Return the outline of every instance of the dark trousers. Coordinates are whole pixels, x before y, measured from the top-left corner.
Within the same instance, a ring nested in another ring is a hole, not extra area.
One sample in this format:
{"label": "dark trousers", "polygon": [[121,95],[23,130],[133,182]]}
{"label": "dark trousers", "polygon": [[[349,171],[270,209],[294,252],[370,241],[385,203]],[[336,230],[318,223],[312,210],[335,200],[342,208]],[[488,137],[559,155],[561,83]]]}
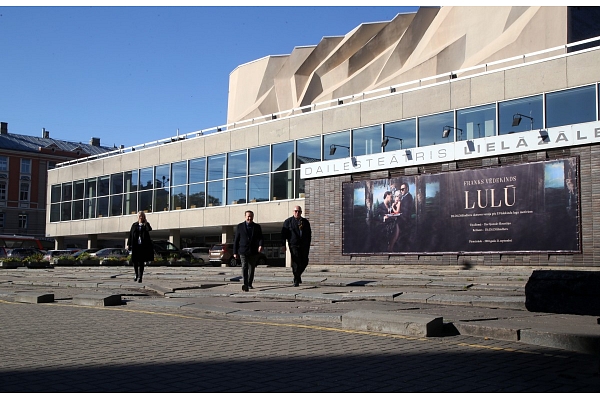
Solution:
{"label": "dark trousers", "polygon": [[294,277],[294,283],[301,283],[301,275],[307,267],[309,259],[308,258],[308,250],[303,248],[299,246],[289,246],[290,252],[291,253],[292,269]]}
{"label": "dark trousers", "polygon": [[135,261],[137,262],[133,262],[134,269],[136,278],[142,279],[143,274],[144,270],[144,262],[140,261]]}
{"label": "dark trousers", "polygon": [[258,255],[246,255],[240,254],[240,258],[242,269],[243,280],[243,284],[247,286],[252,286],[255,271],[257,264],[258,259]]}

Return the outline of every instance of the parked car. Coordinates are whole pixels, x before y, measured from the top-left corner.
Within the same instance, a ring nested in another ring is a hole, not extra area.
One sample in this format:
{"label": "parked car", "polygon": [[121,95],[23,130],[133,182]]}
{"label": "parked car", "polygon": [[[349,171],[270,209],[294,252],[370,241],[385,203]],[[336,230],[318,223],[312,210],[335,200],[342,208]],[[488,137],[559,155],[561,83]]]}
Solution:
{"label": "parked car", "polygon": [[[240,260],[236,260],[233,254],[233,243],[228,243],[226,244],[217,244],[212,246],[210,250],[209,257],[209,261],[213,266],[217,267],[222,264],[226,264],[232,267],[241,265]],[[267,259],[265,255],[261,253],[258,260],[257,264],[267,264]]]}
{"label": "parked car", "polygon": [[175,258],[179,259],[182,258],[189,258],[190,256],[188,252],[183,252],[176,246],[172,243],[166,240],[153,240],[154,249],[155,255],[164,259]]}
{"label": "parked car", "polygon": [[7,253],[4,247],[0,247],[0,258],[5,258],[7,257]]}
{"label": "parked car", "polygon": [[104,248],[94,253],[90,253],[91,258],[92,257],[101,258],[105,258],[112,257],[121,259],[123,258],[127,258],[130,252],[126,249],[120,248]]}
{"label": "parked car", "polygon": [[52,259],[61,257],[62,256],[73,256],[73,252],[70,250],[48,250],[44,256],[43,259],[48,261],[52,261]]}
{"label": "parked car", "polygon": [[30,256],[36,254],[45,254],[45,253],[37,249],[33,248],[13,248],[7,250],[7,257],[12,257],[22,259]]}
{"label": "parked car", "polygon": [[195,258],[197,262],[204,262],[208,261],[209,257],[210,247],[190,247],[188,248],[184,248],[183,247],[182,252],[189,254],[190,259],[191,258]]}
{"label": "parked car", "polygon": [[73,257],[77,257],[84,253],[91,254],[96,252],[101,249],[97,248],[90,248],[88,249],[83,249],[73,253]]}

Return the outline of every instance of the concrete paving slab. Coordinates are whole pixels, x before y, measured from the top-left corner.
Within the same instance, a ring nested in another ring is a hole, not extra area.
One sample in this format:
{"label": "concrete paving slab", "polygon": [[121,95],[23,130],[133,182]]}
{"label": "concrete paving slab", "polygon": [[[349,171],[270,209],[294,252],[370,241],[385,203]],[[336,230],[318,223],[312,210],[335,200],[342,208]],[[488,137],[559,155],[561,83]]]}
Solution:
{"label": "concrete paving slab", "polygon": [[393,301],[409,302],[426,303],[428,302],[426,301],[436,295],[435,294],[429,293],[404,292],[400,295],[395,297]]}
{"label": "concrete paving slab", "polygon": [[344,300],[342,295],[337,295],[318,293],[314,293],[307,292],[303,293],[299,293],[294,297],[298,300],[314,301],[321,302],[339,302]]}
{"label": "concrete paving slab", "polygon": [[31,303],[35,304],[40,303],[50,303],[54,302],[54,293],[46,293],[24,292],[16,292],[14,296],[14,301],[24,303]]}
{"label": "concrete paving slab", "polygon": [[192,308],[207,313],[211,313],[225,315],[239,311],[238,308],[227,307],[221,306],[210,305],[198,303],[192,303],[187,305],[186,304],[186,308]]}
{"label": "concrete paving slab", "polygon": [[353,292],[351,293],[345,293],[341,295],[344,301],[357,301],[364,300],[387,301],[394,301],[394,298],[403,292]]}
{"label": "concrete paving slab", "polygon": [[88,306],[96,306],[98,307],[122,305],[121,294],[81,294],[73,297],[73,304]]}
{"label": "concrete paving slab", "polygon": [[600,332],[578,332],[572,328],[567,331],[563,329],[555,329],[548,327],[545,329],[538,328],[534,329],[523,329],[520,333],[520,342],[528,344],[564,349],[587,354],[600,355]]}
{"label": "concrete paving slab", "polygon": [[397,334],[422,337],[441,336],[443,332],[443,317],[420,314],[414,314],[376,311],[370,310],[355,310],[342,315],[342,327],[348,329]]}

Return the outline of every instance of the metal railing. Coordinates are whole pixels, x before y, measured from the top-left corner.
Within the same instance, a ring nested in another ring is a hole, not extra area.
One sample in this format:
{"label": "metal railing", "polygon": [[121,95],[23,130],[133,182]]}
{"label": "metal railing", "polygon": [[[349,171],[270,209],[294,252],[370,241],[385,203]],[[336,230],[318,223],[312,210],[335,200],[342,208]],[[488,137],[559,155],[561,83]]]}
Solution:
{"label": "metal railing", "polygon": [[[268,122],[280,118],[284,118],[308,112],[321,111],[325,109],[346,105],[350,103],[359,102],[398,93],[406,92],[432,85],[443,84],[455,80],[496,71],[506,70],[527,64],[531,64],[585,52],[600,48],[600,43],[596,47],[592,47],[570,53],[567,52],[569,48],[595,42],[600,42],[600,36],[504,59],[432,76],[360,93],[337,98],[257,117],[187,133],[137,145],[116,149],[111,151],[82,158],[71,160],[56,164],[57,168],[104,158],[171,143],[208,134],[214,134],[229,130]],[[559,54],[550,57],[538,58],[554,52]],[[498,66],[509,63],[510,65],[498,68]]]}

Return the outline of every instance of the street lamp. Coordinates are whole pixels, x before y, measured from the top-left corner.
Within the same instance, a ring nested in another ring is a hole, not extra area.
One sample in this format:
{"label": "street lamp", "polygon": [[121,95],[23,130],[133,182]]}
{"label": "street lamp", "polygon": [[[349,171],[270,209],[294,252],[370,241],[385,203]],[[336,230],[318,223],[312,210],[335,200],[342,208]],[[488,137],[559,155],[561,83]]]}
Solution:
{"label": "street lamp", "polygon": [[331,144],[329,153],[330,155],[334,155],[337,147],[343,147],[348,149],[348,156],[350,156],[350,147],[342,145]]}
{"label": "street lamp", "polygon": [[402,149],[403,143],[403,139],[391,136],[385,135],[384,134],[384,139],[381,144],[384,149],[387,145],[389,141],[389,138],[393,138],[399,140],[400,142],[400,149]]}
{"label": "street lamp", "polygon": [[532,117],[518,113],[517,113],[513,115],[513,119],[512,126],[518,126],[520,123],[522,119],[522,117],[530,119],[530,130],[533,130],[533,124],[534,120]]}
{"label": "street lamp", "polygon": [[442,136],[442,138],[447,138],[449,135],[451,130],[459,131],[460,137],[459,141],[460,140],[462,140],[462,136],[463,130],[459,128],[457,128],[450,126],[444,126]]}

